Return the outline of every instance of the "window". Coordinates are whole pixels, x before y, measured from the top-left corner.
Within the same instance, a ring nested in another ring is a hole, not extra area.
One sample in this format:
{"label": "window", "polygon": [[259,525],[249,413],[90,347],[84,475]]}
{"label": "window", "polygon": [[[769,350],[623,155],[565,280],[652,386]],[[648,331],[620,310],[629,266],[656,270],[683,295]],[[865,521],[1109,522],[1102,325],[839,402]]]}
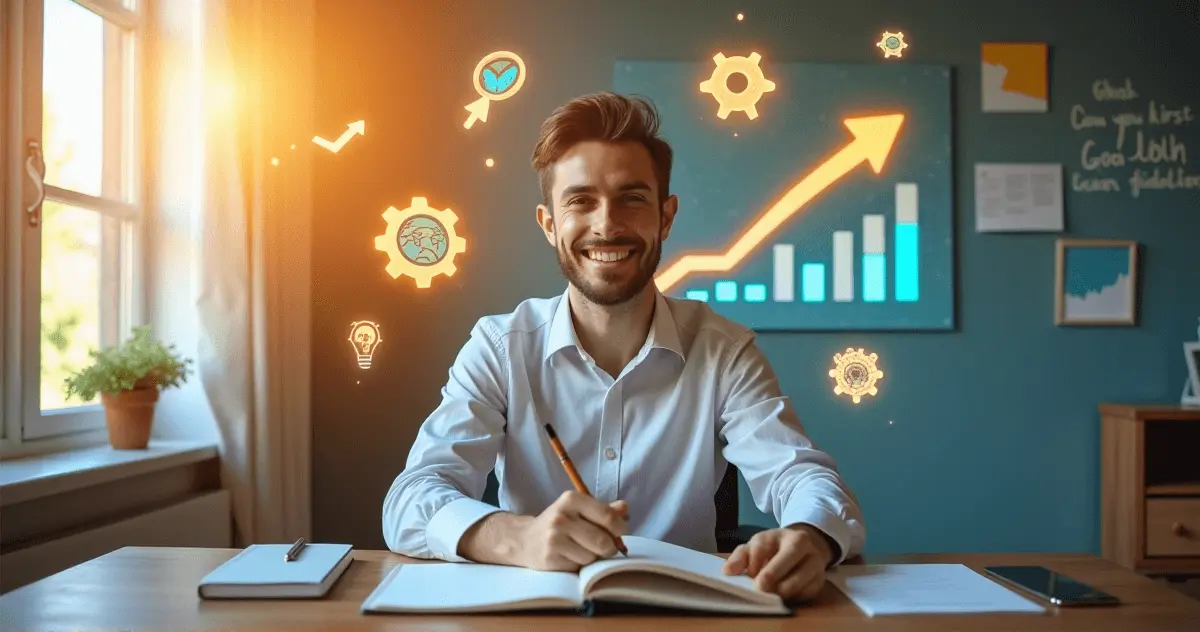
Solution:
{"label": "window", "polygon": [[103,411],[98,401],[83,402],[65,399],[64,379],[90,362],[89,351],[120,342],[141,319],[141,238],[143,213],[140,81],[143,9],[133,0],[26,0],[4,4],[8,12],[3,16],[5,125],[12,133],[4,138],[4,220],[0,238],[4,238],[3,373],[4,452],[37,450],[36,444],[68,447],[94,438],[103,425]]}

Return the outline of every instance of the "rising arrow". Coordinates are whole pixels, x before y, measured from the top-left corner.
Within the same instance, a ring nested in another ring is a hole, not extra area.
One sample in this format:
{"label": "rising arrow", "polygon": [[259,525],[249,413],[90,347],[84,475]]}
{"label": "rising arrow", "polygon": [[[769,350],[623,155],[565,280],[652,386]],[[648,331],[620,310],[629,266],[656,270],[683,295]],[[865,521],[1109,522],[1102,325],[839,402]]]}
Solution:
{"label": "rising arrow", "polygon": [[736,266],[779,227],[797,214],[808,202],[864,161],[870,164],[875,173],[880,172],[896,139],[904,119],[902,114],[886,115],[844,119],[844,124],[854,136],[853,140],[799,181],[764,213],[723,254],[691,254],[682,256],[659,273],[655,280],[659,291],[665,293],[689,274],[711,272],[719,273],[727,272]]}
{"label": "rising arrow", "polygon": [[333,142],[328,141],[318,136],[314,136],[313,142],[323,147],[332,152],[336,153],[356,134],[365,135],[365,120],[361,120],[348,124],[348,129],[344,132]]}

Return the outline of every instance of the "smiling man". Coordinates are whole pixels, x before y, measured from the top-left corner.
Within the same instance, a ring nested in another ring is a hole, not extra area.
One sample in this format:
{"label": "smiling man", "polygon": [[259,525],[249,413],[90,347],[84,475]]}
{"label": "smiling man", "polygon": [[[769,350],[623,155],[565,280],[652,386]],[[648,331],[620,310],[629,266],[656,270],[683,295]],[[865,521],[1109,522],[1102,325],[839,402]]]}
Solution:
{"label": "smiling man", "polygon": [[[761,589],[804,601],[818,594],[828,568],[862,551],[865,533],[858,501],[841,478],[831,457],[813,446],[750,330],[718,315],[702,302],[666,298],[652,281],[679,205],[669,190],[673,151],[658,135],[658,115],[650,102],[605,92],[580,97],[560,107],[543,123],[532,159],[543,192],[536,218],[569,284],[561,297],[524,300],[512,313],[481,318],[451,368],[440,403],[420,429],[405,468],[386,495],[383,511],[384,538],[391,550],[416,557],[513,565],[549,570],[571,570],[616,553],[615,537],[632,533],[708,552],[716,552],[714,495],[729,462],[740,469],[760,510],[772,514],[782,527],[761,532],[730,555],[725,572],[750,575]],[[592,495],[576,494],[542,428],[550,422]],[[499,482],[499,508],[480,501],[493,467]]]}

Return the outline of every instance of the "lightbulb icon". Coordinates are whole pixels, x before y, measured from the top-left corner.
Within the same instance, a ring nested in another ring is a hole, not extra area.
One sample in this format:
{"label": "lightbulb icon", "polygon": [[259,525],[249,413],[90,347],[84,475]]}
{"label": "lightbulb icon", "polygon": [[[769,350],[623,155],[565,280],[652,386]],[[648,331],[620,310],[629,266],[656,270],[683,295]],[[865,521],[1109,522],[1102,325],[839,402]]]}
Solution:
{"label": "lightbulb icon", "polygon": [[349,340],[355,348],[358,365],[361,369],[369,369],[371,366],[373,354],[381,339],[378,324],[366,320],[352,323]]}

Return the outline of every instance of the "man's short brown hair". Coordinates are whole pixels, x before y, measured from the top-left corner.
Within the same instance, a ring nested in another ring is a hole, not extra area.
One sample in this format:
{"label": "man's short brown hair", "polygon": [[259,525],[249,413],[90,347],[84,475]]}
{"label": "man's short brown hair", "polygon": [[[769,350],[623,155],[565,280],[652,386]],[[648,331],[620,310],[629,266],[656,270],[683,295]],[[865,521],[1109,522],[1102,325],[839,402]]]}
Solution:
{"label": "man's short brown hair", "polygon": [[659,120],[657,110],[650,100],[637,96],[631,97],[608,92],[601,92],[578,97],[559,107],[542,123],[538,140],[532,153],[532,166],[537,173],[544,203],[552,207],[553,166],[570,148],[580,142],[592,140],[610,142],[638,142],[647,149],[653,162],[660,203],[668,197],[673,156],[673,151],[668,143],[658,136]]}

